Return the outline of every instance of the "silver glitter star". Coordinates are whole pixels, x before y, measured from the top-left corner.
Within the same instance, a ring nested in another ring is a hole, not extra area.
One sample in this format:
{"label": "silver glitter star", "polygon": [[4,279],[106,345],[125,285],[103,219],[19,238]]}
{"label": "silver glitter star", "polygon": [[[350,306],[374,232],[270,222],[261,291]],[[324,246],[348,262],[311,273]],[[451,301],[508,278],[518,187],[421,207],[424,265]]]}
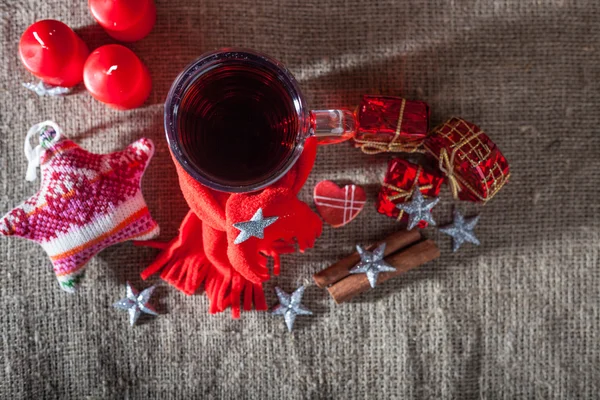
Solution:
{"label": "silver glitter star", "polygon": [[305,289],[305,287],[301,286],[290,295],[279,288],[280,287],[274,287],[280,304],[275,307],[272,312],[273,315],[283,315],[289,332],[291,332],[297,315],[312,315],[312,312],[306,308],[300,303]]}
{"label": "silver glitter star", "polygon": [[453,237],[453,252],[456,252],[460,248],[463,243],[468,242],[472,243],[476,245],[480,245],[479,241],[475,235],[473,230],[479,219],[479,216],[466,219],[464,217],[459,211],[455,210],[454,213],[454,219],[453,223],[440,229],[440,231]]}
{"label": "silver glitter star", "polygon": [[155,285],[145,289],[141,293],[128,282],[127,283],[127,296],[113,304],[114,307],[119,309],[128,311],[129,313],[131,326],[133,326],[141,314],[142,312],[148,314],[156,316],[160,315],[156,311],[154,307],[150,302],[150,298],[155,288]]}
{"label": "silver glitter star", "polygon": [[365,251],[360,245],[355,246],[362,260],[348,272],[352,274],[365,273],[372,289],[376,287],[378,276],[380,272],[391,272],[396,271],[396,269],[383,260],[386,245],[384,242],[372,252]]}
{"label": "silver glitter star", "polygon": [[233,244],[239,244],[247,240],[251,237],[256,237],[260,239],[264,238],[264,229],[275,222],[279,217],[276,216],[274,217],[263,218],[263,212],[260,207],[249,221],[234,223],[233,226],[241,231],[235,240]]}
{"label": "silver glitter star", "polygon": [[422,194],[420,188],[417,186],[414,190],[412,200],[408,203],[401,203],[396,205],[397,208],[404,211],[409,215],[408,224],[408,230],[412,229],[421,221],[427,222],[434,227],[436,224],[431,214],[431,209],[439,202],[439,198],[435,198],[425,199]]}
{"label": "silver glitter star", "polygon": [[63,87],[50,85],[41,81],[37,84],[27,82],[22,84],[26,88],[34,92],[39,96],[45,96],[43,95],[52,96],[60,96],[68,94],[72,91],[72,88]]}

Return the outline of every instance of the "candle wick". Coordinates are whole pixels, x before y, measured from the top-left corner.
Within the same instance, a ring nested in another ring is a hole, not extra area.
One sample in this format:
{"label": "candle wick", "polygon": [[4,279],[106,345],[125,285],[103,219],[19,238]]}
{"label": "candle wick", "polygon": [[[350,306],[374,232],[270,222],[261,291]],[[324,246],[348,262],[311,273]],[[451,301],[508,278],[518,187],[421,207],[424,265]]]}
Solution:
{"label": "candle wick", "polygon": [[39,36],[37,32],[33,32],[33,35],[38,42],[44,49],[48,49],[44,42]]}

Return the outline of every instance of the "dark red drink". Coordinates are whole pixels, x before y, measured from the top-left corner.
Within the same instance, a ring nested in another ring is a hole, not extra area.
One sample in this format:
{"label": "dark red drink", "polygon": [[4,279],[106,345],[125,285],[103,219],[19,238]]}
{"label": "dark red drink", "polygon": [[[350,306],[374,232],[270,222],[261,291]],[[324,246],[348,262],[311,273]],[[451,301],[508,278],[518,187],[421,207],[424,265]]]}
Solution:
{"label": "dark red drink", "polygon": [[284,164],[294,150],[298,129],[298,117],[291,97],[278,80],[267,71],[249,67],[245,65],[230,65],[211,70],[196,79],[184,94],[178,112],[179,131],[181,132],[183,148],[192,163],[208,178],[216,182],[231,185],[241,185],[265,179]]}
{"label": "dark red drink", "polygon": [[340,142],[349,138],[355,133],[355,116],[350,110],[324,110],[310,111],[307,107],[296,81],[283,65],[267,56],[247,50],[225,49],[205,54],[186,68],[173,83],[165,104],[165,129],[170,148],[176,160],[191,177],[210,188],[227,192],[247,192],[259,190],[278,180],[290,169],[302,152],[305,139],[314,135],[322,143]]}

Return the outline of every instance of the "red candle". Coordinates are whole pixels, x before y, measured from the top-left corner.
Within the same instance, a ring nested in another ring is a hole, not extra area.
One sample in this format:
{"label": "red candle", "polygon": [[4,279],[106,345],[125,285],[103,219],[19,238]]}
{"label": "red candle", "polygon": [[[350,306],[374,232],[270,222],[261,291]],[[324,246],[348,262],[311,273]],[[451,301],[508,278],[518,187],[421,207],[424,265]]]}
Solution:
{"label": "red candle", "polygon": [[85,86],[94,98],[117,109],[131,109],[141,106],[149,95],[151,88],[151,79],[147,68],[131,50],[121,45],[112,44],[100,47],[91,53],[84,65],[83,76]]}
{"label": "red candle", "polygon": [[156,18],[156,8],[153,0],[89,0],[89,7],[92,14],[96,20],[106,31],[110,36],[120,41],[131,42],[139,40],[148,35],[154,25]]}
{"label": "red candle", "polygon": [[71,87],[82,81],[84,63],[89,53],[87,46],[75,32],[64,23],[54,20],[41,20],[28,27],[21,37],[19,45],[19,55],[25,67],[34,75],[46,83],[54,86]]}

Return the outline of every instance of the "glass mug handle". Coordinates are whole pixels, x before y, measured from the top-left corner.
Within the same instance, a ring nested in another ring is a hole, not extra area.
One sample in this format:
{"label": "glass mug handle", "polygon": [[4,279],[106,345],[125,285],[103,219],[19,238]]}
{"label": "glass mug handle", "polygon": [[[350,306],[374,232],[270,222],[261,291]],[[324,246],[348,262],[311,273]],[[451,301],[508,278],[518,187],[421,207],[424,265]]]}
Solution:
{"label": "glass mug handle", "polygon": [[356,134],[357,124],[355,113],[349,110],[337,109],[330,109],[328,110],[312,110],[310,113],[310,123],[309,136],[314,136],[317,140],[319,145],[323,145],[339,143],[351,139]]}

